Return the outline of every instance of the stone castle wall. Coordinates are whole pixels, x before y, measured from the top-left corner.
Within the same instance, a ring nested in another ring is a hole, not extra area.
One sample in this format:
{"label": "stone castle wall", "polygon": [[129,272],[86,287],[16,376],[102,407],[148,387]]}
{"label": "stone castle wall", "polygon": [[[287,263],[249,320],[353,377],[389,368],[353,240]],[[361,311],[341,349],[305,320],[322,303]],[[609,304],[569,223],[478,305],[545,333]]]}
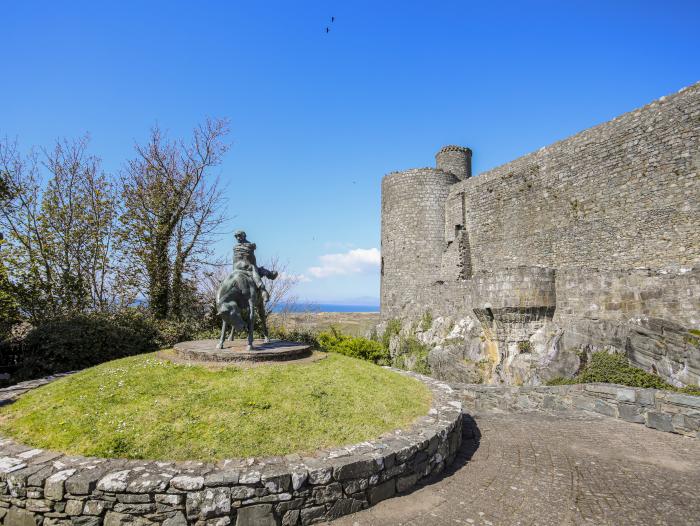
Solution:
{"label": "stone castle wall", "polygon": [[[414,321],[429,311],[443,325],[418,336],[431,346],[431,365],[436,376],[455,381],[473,382],[475,374],[487,382],[538,384],[556,375],[571,376],[581,364],[578,355],[599,350],[625,352],[632,363],[655,372],[674,384],[700,384],[700,217],[700,83],[471,179],[469,167],[453,168],[442,159],[456,159],[459,148],[449,146],[437,154],[439,170],[433,170],[435,187],[426,179],[411,179],[429,169],[389,174],[382,186],[382,317]],[[459,174],[457,182],[437,176],[448,169]],[[421,235],[404,235],[413,225],[420,225]]]}
{"label": "stone castle wall", "polygon": [[690,267],[700,264],[700,103],[700,83],[681,92],[661,99],[641,108],[455,185],[451,189],[447,216],[454,223],[464,216],[467,225],[460,225],[468,232],[472,268],[476,271],[525,265],[558,268],[601,268],[608,269]]}

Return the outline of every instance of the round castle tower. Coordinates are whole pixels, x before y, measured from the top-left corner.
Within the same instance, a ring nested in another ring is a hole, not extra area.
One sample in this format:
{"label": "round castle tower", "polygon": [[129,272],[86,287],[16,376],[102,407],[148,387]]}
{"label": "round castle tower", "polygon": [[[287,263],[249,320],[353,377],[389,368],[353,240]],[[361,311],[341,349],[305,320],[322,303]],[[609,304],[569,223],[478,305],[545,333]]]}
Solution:
{"label": "round castle tower", "polygon": [[437,167],[413,169],[387,174],[382,181],[381,236],[381,314],[384,319],[400,316],[427,286],[440,279],[441,264],[445,241],[445,205],[451,186],[471,176],[471,149],[455,146],[445,146],[436,155]]}

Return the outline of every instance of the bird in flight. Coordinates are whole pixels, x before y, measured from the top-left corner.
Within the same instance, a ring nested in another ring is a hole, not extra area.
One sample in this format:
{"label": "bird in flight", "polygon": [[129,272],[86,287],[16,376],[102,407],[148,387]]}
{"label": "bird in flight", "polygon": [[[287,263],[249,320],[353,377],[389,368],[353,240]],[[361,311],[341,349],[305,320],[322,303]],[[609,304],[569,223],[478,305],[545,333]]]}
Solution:
{"label": "bird in flight", "polygon": [[329,33],[330,30],[329,27],[326,27],[325,30],[326,33]]}
{"label": "bird in flight", "polygon": [[333,15],[331,18],[331,22],[332,24],[335,20],[335,18]]}

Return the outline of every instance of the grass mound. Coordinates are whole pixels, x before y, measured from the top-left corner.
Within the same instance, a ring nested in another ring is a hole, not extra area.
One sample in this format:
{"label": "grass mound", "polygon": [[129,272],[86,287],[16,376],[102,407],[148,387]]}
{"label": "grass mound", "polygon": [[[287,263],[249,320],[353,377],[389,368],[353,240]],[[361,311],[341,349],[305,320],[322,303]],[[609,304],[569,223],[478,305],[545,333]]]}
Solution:
{"label": "grass mound", "polygon": [[0,433],[32,446],[87,456],[180,460],[212,460],[226,458],[281,455],[358,442],[374,438],[386,431],[406,426],[429,410],[431,393],[423,384],[367,362],[333,354],[322,360],[306,364],[211,370],[199,366],[179,365],[158,359],[153,353],[112,361],[59,380],[23,395],[18,401],[0,410]]}

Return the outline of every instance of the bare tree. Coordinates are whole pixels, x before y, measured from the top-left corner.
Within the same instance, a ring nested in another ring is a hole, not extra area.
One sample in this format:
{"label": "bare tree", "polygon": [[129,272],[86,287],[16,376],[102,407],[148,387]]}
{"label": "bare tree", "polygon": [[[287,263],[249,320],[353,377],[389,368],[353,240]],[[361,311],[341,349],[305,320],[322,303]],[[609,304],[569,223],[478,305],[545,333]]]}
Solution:
{"label": "bare tree", "polygon": [[228,131],[227,121],[214,118],[195,128],[190,143],[168,140],[157,126],[152,131],[149,140],[145,145],[136,145],[136,157],[129,162],[122,175],[122,192],[124,203],[122,238],[128,249],[135,276],[139,276],[140,269],[145,269],[145,275],[141,282],[143,293],[148,299],[150,309],[156,317],[180,316],[183,308],[185,274],[195,275],[198,264],[197,257],[208,253],[212,235],[223,220],[222,199],[217,180],[210,177],[211,169],[219,164],[228,148],[223,140]]}
{"label": "bare tree", "polygon": [[288,263],[280,260],[278,256],[273,256],[265,262],[263,266],[269,270],[278,272],[278,277],[274,280],[263,278],[270,297],[265,304],[265,313],[268,317],[272,312],[277,312],[283,314],[289,311],[294,304],[297,303],[298,298],[290,293],[300,281],[298,276],[288,273]]}

